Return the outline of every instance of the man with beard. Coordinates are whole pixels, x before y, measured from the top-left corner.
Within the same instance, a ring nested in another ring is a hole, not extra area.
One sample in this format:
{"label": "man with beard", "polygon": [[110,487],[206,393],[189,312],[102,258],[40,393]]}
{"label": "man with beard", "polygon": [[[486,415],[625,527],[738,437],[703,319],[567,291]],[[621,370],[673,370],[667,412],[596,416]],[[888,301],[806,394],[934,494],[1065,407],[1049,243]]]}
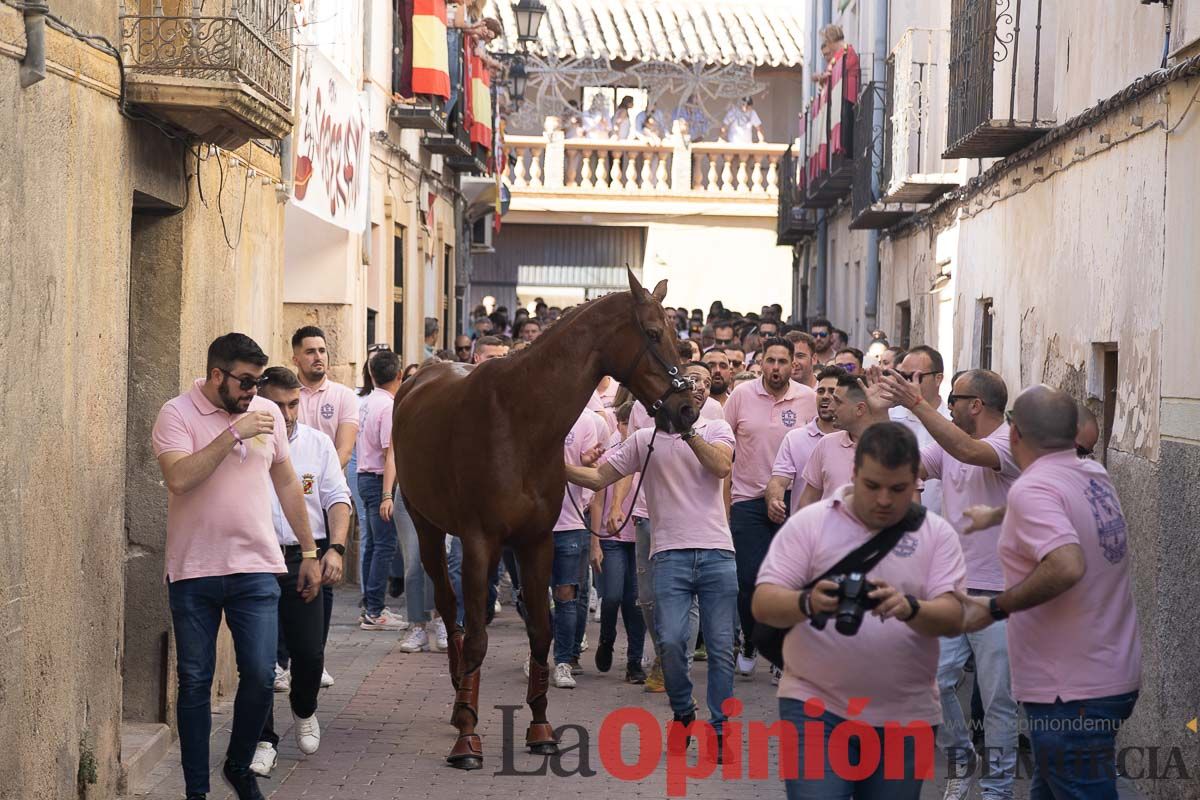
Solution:
{"label": "man with beard", "polygon": [[460,363],[472,363],[472,341],[470,337],[461,334],[455,337],[454,345],[455,359]]}
{"label": "man with beard", "polygon": [[825,364],[832,361],[837,351],[833,347],[832,336],[834,329],[832,324],[828,319],[819,318],[812,321],[810,325],[810,334],[813,338],[815,343],[814,357],[817,364]]}
{"label": "man with beard", "polygon": [[726,348],[718,346],[705,353],[701,360],[709,369],[711,373],[711,397],[723,407],[728,400],[730,388],[729,384],[733,373],[730,361],[726,353]]}
{"label": "man with beard", "polygon": [[737,671],[745,675],[752,675],[756,660],[752,639],[754,621],[750,608],[757,573],[778,526],[768,517],[765,491],[779,447],[788,431],[804,426],[816,416],[816,392],[791,380],[794,345],[784,338],[765,339],[762,360],[762,379],[738,387],[726,403],[723,415],[735,434],[738,456],[733,467],[730,494],[730,525],[735,546],[739,587],[738,608],[742,626],[742,651],[738,656]]}
{"label": "man with beard", "polygon": [[814,374],[815,351],[816,343],[812,336],[802,331],[791,331],[784,337],[793,343],[794,349],[792,368],[792,380],[815,390],[817,386],[817,379]]}
{"label": "man with beard", "polygon": [[[724,420],[700,418],[692,429],[680,432],[644,428],[633,433],[613,451],[598,469],[566,463],[568,481],[596,492],[641,469],[652,442],[655,452],[643,477],[647,505],[654,522],[652,553],[652,586],[659,647],[666,687],[675,720],[686,727],[696,719],[693,685],[688,670],[688,656],[692,649],[690,615],[693,602],[698,602],[700,626],[708,651],[707,703],[711,722],[717,734],[717,757],[720,761],[724,701],[733,695],[733,634],[738,588],[732,541],[722,499],[721,482],[731,471],[734,442],[733,432]],[[712,377],[704,363],[694,362],[684,367],[684,377],[693,383],[692,400],[698,409],[706,404]],[[683,736],[672,736],[667,743],[674,753],[685,748]]]}
{"label": "man with beard", "polygon": [[284,420],[275,404],[256,395],[268,358],[251,338],[237,332],[214,339],[207,352],[207,378],[197,379],[190,390],[163,405],[153,429],[153,446],[169,493],[165,565],[176,646],[178,683],[177,702],[181,757],[188,796],[204,796],[209,790],[210,704],[216,642],[222,615],[231,633],[239,669],[239,681],[223,775],[241,800],[262,798],[249,766],[272,703],[280,586],[277,576],[288,572],[271,522],[272,490],[301,548],[295,589],[307,603],[318,596],[322,580],[317,551],[300,483],[291,462]]}
{"label": "man with beard", "polygon": [[[789,515],[799,510],[801,493],[793,485],[796,478],[802,474],[813,451],[824,436],[835,433],[838,429],[834,423],[833,401],[839,378],[845,374],[839,367],[827,367],[822,369],[816,386],[817,402],[817,416],[804,427],[790,431],[783,439],[775,460],[765,494],[768,514],[773,523],[782,524]],[[791,488],[790,507],[785,495]]]}
{"label": "man with beard", "polygon": [[301,386],[301,399],[299,411],[300,422],[328,436],[334,444],[342,468],[345,469],[354,448],[358,427],[358,402],[352,389],[329,379],[327,372],[329,355],[324,330],[315,326],[304,326],[297,330],[292,337],[293,363],[296,367]]}
{"label": "man with beard", "polygon": [[[832,400],[833,422],[838,431],[821,439],[812,452],[805,467],[797,481],[802,485],[801,497],[795,505],[800,508],[830,497],[841,487],[852,482],[856,446],[858,440],[866,429],[874,423],[888,420],[886,398],[869,396],[865,386],[857,376],[844,374],[838,378],[838,385]],[[871,400],[875,400],[880,406],[873,406]]]}
{"label": "man with beard", "polygon": [[[971,596],[990,599],[1003,591],[1005,584],[998,548],[1000,524],[965,535],[971,521],[965,511],[975,506],[1005,506],[1011,486],[1022,474],[1011,453],[1010,428],[1004,417],[1008,396],[1004,380],[992,371],[979,369],[962,373],[954,382],[947,404],[952,422],[925,400],[918,375],[906,381],[893,374],[882,378],[885,395],[913,413],[934,440],[921,448],[921,478],[942,480],[944,518],[958,530],[966,565],[966,592]],[[962,775],[965,760],[974,761],[971,738],[956,691],[968,659],[973,653],[984,712],[984,730],[989,762],[979,782],[985,797],[1012,797],[1018,741],[1018,708],[1012,694],[1005,621],[1000,621],[981,631],[942,638],[938,677],[944,721],[938,732],[938,743],[955,766],[950,775]],[[970,792],[972,777],[949,779],[944,798],[962,800]]]}

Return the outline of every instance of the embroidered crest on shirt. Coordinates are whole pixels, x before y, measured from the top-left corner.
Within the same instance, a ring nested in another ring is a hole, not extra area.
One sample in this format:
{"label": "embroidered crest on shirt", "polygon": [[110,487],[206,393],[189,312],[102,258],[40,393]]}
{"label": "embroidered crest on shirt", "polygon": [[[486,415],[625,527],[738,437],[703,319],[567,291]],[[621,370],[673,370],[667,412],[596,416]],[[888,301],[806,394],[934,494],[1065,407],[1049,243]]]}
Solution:
{"label": "embroidered crest on shirt", "polygon": [[918,546],[918,539],[910,533],[905,533],[899,542],[894,547],[892,552],[902,558],[908,558],[914,554]]}
{"label": "embroidered crest on shirt", "polygon": [[1093,479],[1085,492],[1085,496],[1088,501],[1097,524],[1099,541],[1104,556],[1110,563],[1115,564],[1123,560],[1127,552],[1127,526],[1115,497],[1109,489]]}
{"label": "embroidered crest on shirt", "polygon": [[565,446],[572,446],[575,440],[575,435],[573,431],[568,433],[568,434],[565,440]]}
{"label": "embroidered crest on shirt", "polygon": [[304,495],[312,495],[314,490],[315,480],[315,475],[312,473],[305,473],[302,477],[302,487]]}
{"label": "embroidered crest on shirt", "polygon": [[320,409],[320,414],[322,418],[328,420],[333,418],[334,414],[334,406],[330,403],[324,403]]}
{"label": "embroidered crest on shirt", "polygon": [[786,409],[781,412],[780,418],[783,424],[787,427],[792,428],[796,423],[796,413],[790,409]]}

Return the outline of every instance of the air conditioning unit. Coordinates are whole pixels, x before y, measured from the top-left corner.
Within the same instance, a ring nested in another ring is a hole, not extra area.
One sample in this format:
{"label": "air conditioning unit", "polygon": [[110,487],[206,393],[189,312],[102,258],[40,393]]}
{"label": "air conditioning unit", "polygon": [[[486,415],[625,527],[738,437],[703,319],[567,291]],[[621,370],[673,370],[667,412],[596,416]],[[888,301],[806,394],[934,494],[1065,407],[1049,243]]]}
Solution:
{"label": "air conditioning unit", "polygon": [[476,254],[488,254],[496,252],[493,245],[494,213],[487,213],[474,221],[471,228],[471,253]]}

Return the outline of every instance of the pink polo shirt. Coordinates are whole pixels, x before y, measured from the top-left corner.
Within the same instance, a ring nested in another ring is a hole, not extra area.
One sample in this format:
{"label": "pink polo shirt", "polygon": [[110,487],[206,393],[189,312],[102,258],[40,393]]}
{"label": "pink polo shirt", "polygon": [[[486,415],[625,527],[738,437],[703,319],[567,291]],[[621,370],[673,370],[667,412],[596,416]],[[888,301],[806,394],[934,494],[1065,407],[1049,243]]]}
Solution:
{"label": "pink polo shirt", "polygon": [[[821,491],[821,499],[828,499],[842,486],[852,482],[856,444],[847,431],[838,431],[822,438],[813,449],[797,483],[806,483]],[[797,487],[793,487],[793,500],[797,493]],[[804,488],[802,484],[798,489],[802,492]]]}
{"label": "pink polo shirt", "polygon": [[[681,549],[708,549],[733,550],[733,543],[725,512],[720,479],[706,470],[688,445],[677,435],[659,431],[654,441],[654,451],[646,471],[642,491],[646,496],[653,525],[651,556],[664,550]],[[654,433],[653,428],[644,428],[632,434],[611,453],[609,463],[622,475],[634,474],[646,461],[647,449]],[[734,448],[735,440],[729,425],[721,420],[700,420],[693,429],[711,444]]]}
{"label": "pink polo shirt", "polygon": [[[567,464],[582,465],[582,455],[607,439],[607,431],[601,439],[599,426],[596,421],[600,419],[595,412],[585,409],[568,433],[564,441],[564,457]],[[553,528],[554,532],[572,531],[585,529],[589,527],[587,523],[588,506],[594,494],[591,490],[568,483],[563,498],[560,514]]]}
{"label": "pink polo shirt", "polygon": [[[245,461],[235,446],[209,477],[184,495],[169,493],[165,574],[168,581],[243,573],[282,573],[286,570],[272,522],[273,485],[269,472],[273,464],[289,459],[286,426],[277,405],[257,395],[251,401],[248,411],[268,411],[275,419],[273,434],[257,436],[245,442]],[[155,457],[172,451],[192,455],[210,444],[244,415],[232,415],[211,403],[200,390],[205,381],[197,380],[190,391],[168,401],[161,409],[151,434]]]}
{"label": "pink polo shirt", "polygon": [[394,395],[384,389],[377,387],[362,400],[363,408],[362,426],[359,431],[357,439],[357,465],[359,473],[371,473],[380,475],[384,474],[385,454],[391,445],[394,404]]}
{"label": "pink polo shirt", "polygon": [[[929,478],[940,480],[942,487],[942,505],[945,518],[960,532],[970,522],[963,515],[964,510],[974,505],[1002,506],[1006,505],[1010,487],[1022,473],[1011,455],[1008,423],[1003,423],[984,440],[996,453],[1001,465],[999,470],[964,464],[948,454],[935,442],[920,449],[922,464]],[[966,564],[968,588],[998,592],[1005,588],[997,547],[1001,528],[997,526],[961,536],[960,540]]]}
{"label": "pink polo shirt", "polygon": [[803,472],[815,448],[825,435],[817,425],[817,419],[815,418],[802,428],[790,431],[784,438],[777,453],[772,469],[772,476],[784,477],[792,481],[789,513],[793,514],[800,509],[799,500],[804,487],[803,481],[796,480]]}
{"label": "pink polo shirt", "polygon": [[[882,620],[867,613],[856,636],[844,636],[836,631],[832,618],[821,632],[806,622],[792,627],[784,641],[784,669],[777,695],[803,701],[813,697],[821,698],[829,711],[846,719],[851,698],[869,698],[869,704],[857,718],[876,728],[890,721],[941,723],[941,706],[936,677],[939,654],[939,638],[922,636],[897,619]],[[848,499],[852,487],[842,487],[832,497],[810,505],[789,518],[773,539],[756,581],[798,591],[875,534],[855,517]],[[924,601],[965,587],[965,568],[957,534],[947,522],[930,512],[917,532],[906,534],[889,554],[867,575],[868,579],[885,582]]]}
{"label": "pink polo shirt", "polygon": [[[655,424],[654,419],[648,413],[640,402],[635,402],[630,416],[629,427],[631,434],[642,429],[652,429]],[[648,505],[645,498],[645,487],[643,486],[636,498],[631,512],[633,516],[645,519],[650,518]],[[636,480],[634,486],[631,490],[631,494],[637,490]]]}
{"label": "pink polo shirt", "polygon": [[816,391],[793,381],[789,381],[787,392],[781,400],[776,401],[759,379],[739,386],[732,392],[724,407],[724,418],[732,428],[737,441],[737,457],[733,466],[731,496],[734,503],[763,497],[779,447],[787,433],[810,422],[816,415]]}
{"label": "pink polo shirt", "polygon": [[344,423],[351,423],[357,428],[359,424],[357,396],[351,388],[333,381],[326,377],[316,389],[311,389],[306,386],[301,387],[299,414],[299,422],[322,432],[334,440],[338,426]]}
{"label": "pink polo shirt", "polygon": [[1093,460],[1079,459],[1071,449],[1037,458],[1012,485],[999,539],[999,553],[1007,588],[1022,582],[1050,552],[1066,544],[1080,544],[1085,555],[1086,573],[1078,584],[1047,603],[1010,615],[1007,626],[1013,695],[1019,701],[1047,703],[1104,697],[1138,690],[1141,683],[1141,649],[1135,605],[1132,598],[1128,530],[1114,487],[1105,469]]}
{"label": "pink polo shirt", "polygon": [[[632,484],[623,501],[621,509],[627,520],[631,515],[635,491],[641,474],[636,472],[632,476]],[[596,466],[606,463],[610,460],[612,452],[622,441],[620,431],[612,433],[606,444],[606,451]],[[633,523],[629,522],[616,537],[607,538],[606,541],[636,542],[636,530]],[[615,484],[606,488],[603,516],[603,520],[606,522],[611,512],[614,498]]]}

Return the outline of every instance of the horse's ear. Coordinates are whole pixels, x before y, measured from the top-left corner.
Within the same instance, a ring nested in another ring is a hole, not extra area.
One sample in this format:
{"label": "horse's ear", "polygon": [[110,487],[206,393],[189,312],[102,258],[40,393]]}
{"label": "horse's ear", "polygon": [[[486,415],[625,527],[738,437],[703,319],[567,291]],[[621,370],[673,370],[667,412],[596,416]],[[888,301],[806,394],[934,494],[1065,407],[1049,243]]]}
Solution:
{"label": "horse's ear", "polygon": [[646,293],[644,288],[636,277],[632,270],[627,267],[628,278],[631,293],[636,303],[643,303]]}
{"label": "horse's ear", "polygon": [[667,293],[667,280],[663,279],[658,282],[651,294],[654,299],[660,303],[663,301]]}

